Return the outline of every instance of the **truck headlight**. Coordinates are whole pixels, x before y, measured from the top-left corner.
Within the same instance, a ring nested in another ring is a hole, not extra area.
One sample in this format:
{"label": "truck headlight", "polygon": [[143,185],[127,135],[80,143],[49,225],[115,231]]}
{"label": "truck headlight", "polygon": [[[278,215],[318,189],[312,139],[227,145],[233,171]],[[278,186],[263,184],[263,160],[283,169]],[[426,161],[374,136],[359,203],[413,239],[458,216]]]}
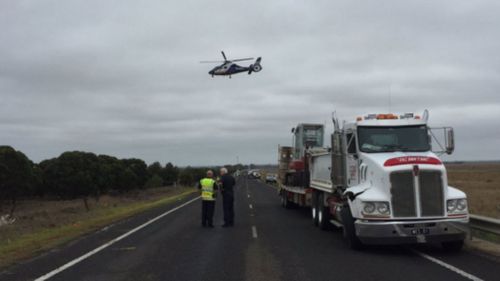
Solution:
{"label": "truck headlight", "polygon": [[451,200],[448,200],[447,203],[447,210],[448,212],[452,212],[455,211],[457,203],[457,200],[453,200],[455,199]]}
{"label": "truck headlight", "polygon": [[363,211],[366,213],[370,214],[374,212],[376,209],[375,204],[371,202],[367,202],[365,203],[364,204]]}
{"label": "truck headlight", "polygon": [[389,207],[388,203],[384,202],[378,202],[377,205],[377,211],[381,214],[385,214],[383,215],[389,214]]}
{"label": "truck headlight", "polygon": [[387,202],[363,202],[363,209],[362,213],[366,215],[375,216],[388,217],[390,214],[390,210],[389,203]]}
{"label": "truck headlight", "polygon": [[458,211],[462,211],[466,210],[467,206],[467,202],[466,199],[460,199],[456,201],[458,202],[457,203],[456,206],[458,207],[456,207]]}
{"label": "truck headlight", "polygon": [[447,212],[453,214],[461,214],[466,212],[467,210],[467,200],[464,198],[460,198],[462,199],[451,199],[447,201]]}

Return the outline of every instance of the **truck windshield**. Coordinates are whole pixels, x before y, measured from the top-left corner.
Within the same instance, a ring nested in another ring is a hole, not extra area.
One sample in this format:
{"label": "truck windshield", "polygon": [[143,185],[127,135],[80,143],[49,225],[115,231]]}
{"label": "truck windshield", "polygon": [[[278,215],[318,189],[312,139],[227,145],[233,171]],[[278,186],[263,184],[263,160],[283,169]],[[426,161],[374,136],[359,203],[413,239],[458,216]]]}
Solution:
{"label": "truck windshield", "polygon": [[304,126],[304,137],[303,141],[305,146],[312,147],[321,147],[323,144],[323,127],[321,126]]}
{"label": "truck windshield", "polygon": [[428,138],[427,128],[424,124],[417,126],[387,127],[358,127],[359,146],[361,151],[369,153],[403,151],[426,151],[430,150],[430,146]]}

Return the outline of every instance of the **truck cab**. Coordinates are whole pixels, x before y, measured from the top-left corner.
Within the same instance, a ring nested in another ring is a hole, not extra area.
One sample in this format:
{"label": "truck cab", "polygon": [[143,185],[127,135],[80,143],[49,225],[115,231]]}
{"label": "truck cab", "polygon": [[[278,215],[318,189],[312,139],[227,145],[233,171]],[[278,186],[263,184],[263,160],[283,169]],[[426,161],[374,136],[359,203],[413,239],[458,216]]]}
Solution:
{"label": "truck cab", "polygon": [[[341,219],[343,225],[352,223],[350,237],[351,243],[378,244],[387,244],[441,242],[446,248],[461,248],[468,230],[467,224],[469,219],[466,194],[448,184],[446,169],[439,157],[432,150],[431,133],[425,118],[412,114],[397,115],[393,114],[371,114],[359,117],[353,122],[345,123],[341,130],[337,125],[333,139],[338,138],[337,144],[332,142],[333,149],[340,158],[337,167],[333,166],[339,176],[336,181],[333,176],[333,184],[342,190],[342,194],[348,199],[344,208],[349,208]],[[447,130],[449,147],[446,152],[452,152],[453,136],[452,130]]]}

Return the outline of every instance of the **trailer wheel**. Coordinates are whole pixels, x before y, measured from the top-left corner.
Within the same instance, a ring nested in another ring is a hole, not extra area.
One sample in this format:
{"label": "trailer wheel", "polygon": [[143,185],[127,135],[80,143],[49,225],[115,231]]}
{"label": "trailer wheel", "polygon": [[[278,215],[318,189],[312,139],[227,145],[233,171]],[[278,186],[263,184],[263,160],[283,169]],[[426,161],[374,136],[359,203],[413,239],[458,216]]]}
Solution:
{"label": "trailer wheel", "polygon": [[320,193],[317,199],[317,206],[318,214],[317,216],[318,220],[318,224],[321,230],[329,230],[331,225],[330,222],[330,217],[329,210],[328,208],[324,206],[323,201],[324,203],[324,194]]}
{"label": "trailer wheel", "polygon": [[448,252],[458,252],[462,249],[464,245],[464,241],[462,240],[458,240],[460,241],[442,242],[441,244],[444,250]]}
{"label": "trailer wheel", "polygon": [[341,215],[343,227],[343,233],[344,237],[347,241],[350,248],[354,250],[362,250],[364,247],[363,243],[362,243],[356,235],[355,230],[354,222],[354,218],[353,218],[349,207],[347,206],[346,206],[342,208]]}
{"label": "trailer wheel", "polygon": [[318,224],[318,194],[317,192],[313,192],[312,196],[311,209],[311,213],[312,217],[313,225],[317,226]]}

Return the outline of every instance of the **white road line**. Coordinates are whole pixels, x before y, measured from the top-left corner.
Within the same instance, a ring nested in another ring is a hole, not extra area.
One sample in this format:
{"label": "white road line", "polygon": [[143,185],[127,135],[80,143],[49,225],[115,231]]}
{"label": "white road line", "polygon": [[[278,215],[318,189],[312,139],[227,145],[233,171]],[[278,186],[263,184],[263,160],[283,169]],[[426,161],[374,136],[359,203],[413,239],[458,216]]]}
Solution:
{"label": "white road line", "polygon": [[247,194],[247,197],[250,198],[250,194]]}
{"label": "white road line", "polygon": [[253,209],[253,208],[252,204],[249,204],[249,208],[252,209]]}
{"label": "white road line", "polygon": [[466,272],[452,265],[446,263],[438,259],[421,252],[414,250],[413,251],[413,252],[422,257],[428,260],[448,269],[464,277],[474,281],[482,281],[484,280],[480,278]]}
{"label": "white road line", "polygon": [[44,275],[34,280],[37,281],[41,281],[46,280],[63,271],[69,268],[102,250],[121,240],[154,222],[171,213],[185,206],[186,206],[199,199],[201,197],[197,197],[193,199],[164,213],[131,230],[128,232],[118,237],[113,239],[97,248],[67,263]]}
{"label": "white road line", "polygon": [[257,238],[258,237],[257,232],[256,226],[252,226],[252,236],[253,238]]}

